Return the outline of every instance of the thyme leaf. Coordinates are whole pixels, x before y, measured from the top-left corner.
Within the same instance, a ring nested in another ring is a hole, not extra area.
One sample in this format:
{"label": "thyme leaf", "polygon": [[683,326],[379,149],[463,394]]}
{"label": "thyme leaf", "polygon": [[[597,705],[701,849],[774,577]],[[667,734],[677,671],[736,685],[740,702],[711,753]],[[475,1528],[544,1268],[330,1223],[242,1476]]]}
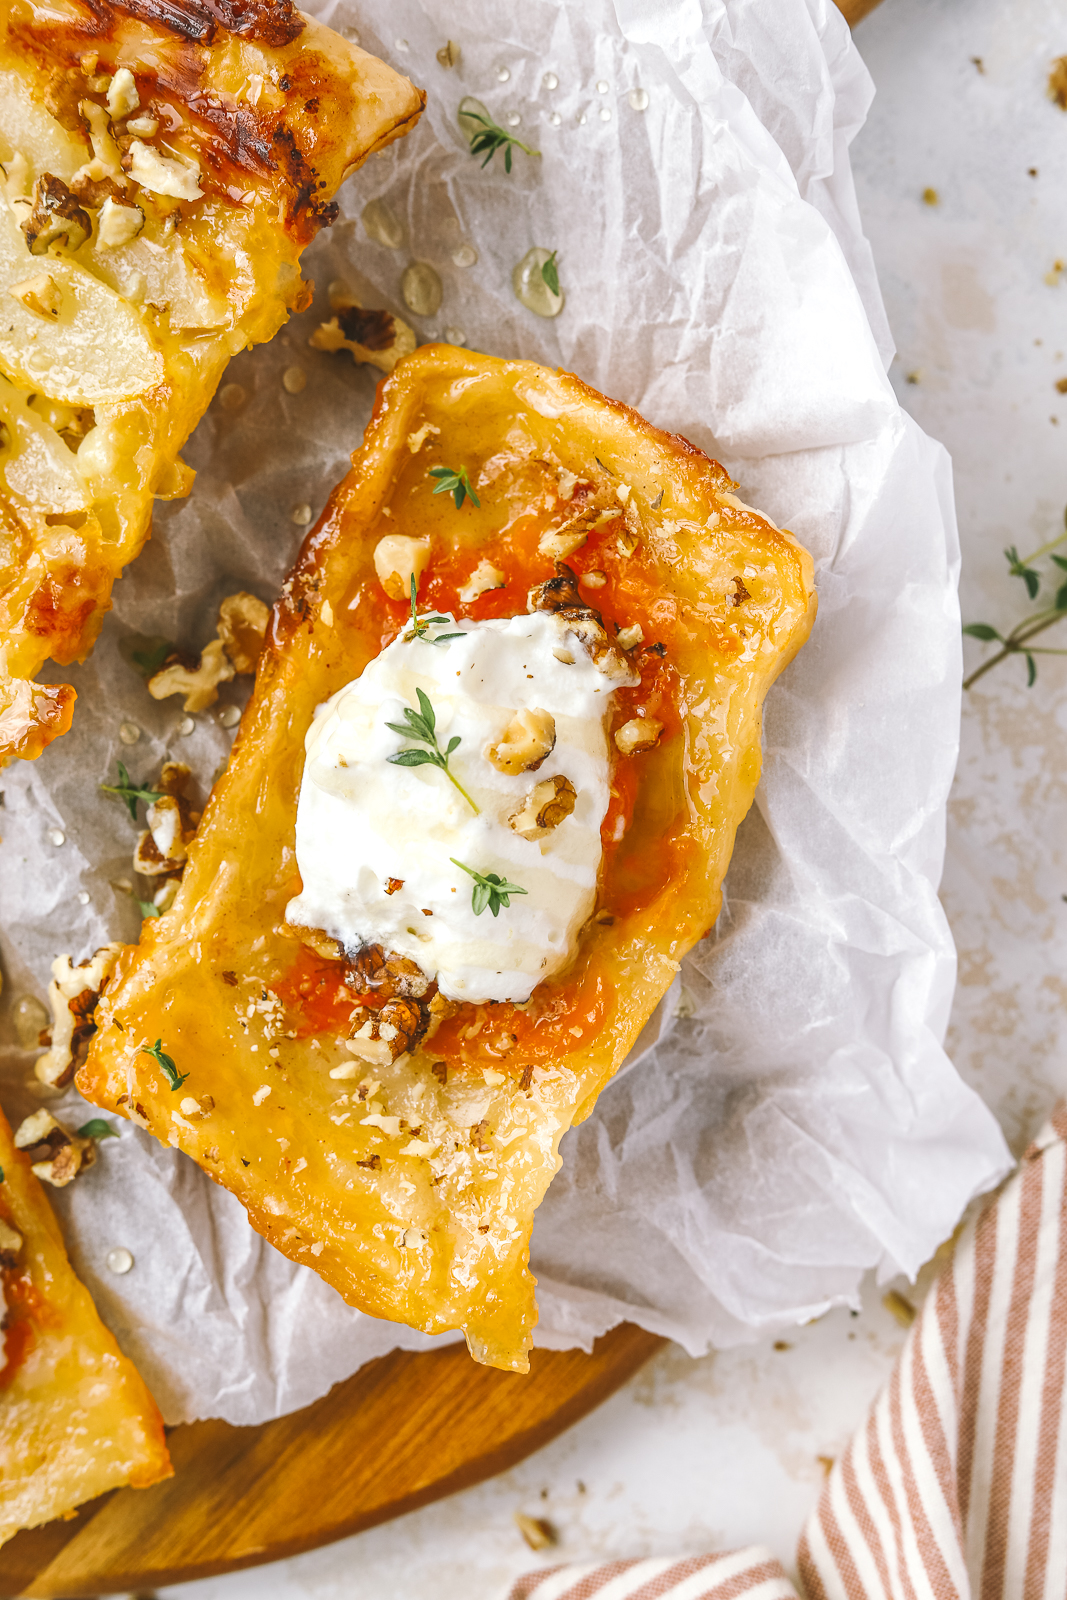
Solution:
{"label": "thyme leaf", "polygon": [[117,785],[99,784],[102,791],[118,795],[127,807],[132,821],[137,822],[137,803],[139,799],[149,805],[162,798],[162,793],[144,788],[133,783],[124,764],[118,760],[117,767],[119,780]]}
{"label": "thyme leaf", "polygon": [[162,913],[160,909],[151,901],[146,901],[138,899],[138,903],[141,913],[143,919],[155,919],[161,917]]}
{"label": "thyme leaf", "polygon": [[98,1141],[110,1137],[119,1138],[118,1132],[111,1124],[101,1118],[93,1118],[77,1129],[77,1136],[85,1138],[90,1138]]}
{"label": "thyme leaf", "polygon": [[474,881],[472,892],[472,908],[475,915],[480,915],[487,907],[494,917],[498,916],[501,907],[509,908],[511,895],[525,895],[529,892],[519,885],[502,878],[496,873],[482,873],[451,857],[451,862],[469,875]]}
{"label": "thyme leaf", "polygon": [[552,294],[558,297],[560,293],[558,271],[556,259],[558,254],[558,250],[553,250],[548,259],[541,266],[541,276],[546,286]]}
{"label": "thyme leaf", "polygon": [[177,1092],[188,1078],[189,1074],[179,1074],[175,1063],[171,1057],[163,1051],[161,1039],[157,1039],[154,1045],[141,1045],[139,1053],[145,1053],[154,1058],[162,1070],[172,1092]]}
{"label": "thyme leaf", "polygon": [[461,508],[465,498],[469,498],[475,507],[480,508],[480,501],[470,483],[468,472],[465,466],[454,469],[442,465],[430,469],[430,475],[439,481],[433,491],[434,495],[449,492],[453,494],[457,511]]}
{"label": "thyme leaf", "polygon": [[541,152],[532,148],[497,124],[489,116],[467,110],[463,114],[466,120],[483,125],[470,134],[470,150],[472,155],[479,155],[486,151],[485,159],[481,164],[483,169],[489,164],[498,149],[503,149],[505,171],[510,174],[512,167],[512,146],[516,146],[531,156],[540,156]]}
{"label": "thyme leaf", "polygon": [[[1011,655],[1023,655],[1027,666],[1027,687],[1033,686],[1037,676],[1036,656],[1040,654],[1067,655],[1067,650],[1031,644],[1036,636],[1067,617],[1067,582],[1060,580],[1052,602],[1018,623],[1005,635],[988,623],[974,623],[964,626],[962,633],[985,642],[999,642],[1001,648],[964,679],[963,688],[968,689],[987,672]],[[1064,530],[1027,557],[1020,557],[1014,544],[1004,551],[1010,575],[1022,578],[1029,598],[1034,601],[1048,572],[1042,574],[1034,564],[1046,556],[1062,572],[1067,572],[1067,558],[1053,553],[1067,538],[1067,510],[1064,512]]]}
{"label": "thyme leaf", "polygon": [[449,758],[462,742],[458,735],[451,738],[445,750],[441,750],[437,739],[435,710],[421,686],[416,689],[420,709],[417,713],[409,707],[404,708],[404,723],[387,722],[386,726],[395,733],[428,746],[427,750],[405,749],[385,758],[392,764],[404,767],[416,767],[429,764],[440,768],[476,814],[480,814],[480,808],[449,768]]}
{"label": "thyme leaf", "polygon": [[435,614],[420,618],[417,613],[417,587],[414,572],[412,572],[410,583],[410,595],[412,627],[404,636],[405,642],[410,642],[414,639],[421,638],[434,645],[442,645],[454,639],[463,637],[462,633],[453,633],[442,635],[430,636],[428,630],[431,625],[448,625],[451,618]]}

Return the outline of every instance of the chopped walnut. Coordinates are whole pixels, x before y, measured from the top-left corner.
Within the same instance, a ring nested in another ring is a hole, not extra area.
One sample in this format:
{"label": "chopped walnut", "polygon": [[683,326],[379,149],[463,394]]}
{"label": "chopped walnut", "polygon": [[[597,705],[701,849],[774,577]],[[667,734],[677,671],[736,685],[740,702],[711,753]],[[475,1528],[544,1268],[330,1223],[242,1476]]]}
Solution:
{"label": "chopped walnut", "polygon": [[110,177],[125,187],[126,181],[122,168],[122,154],[112,132],[109,118],[105,108],[90,100],[83,100],[78,107],[89,126],[89,134],[93,152],[93,160],[84,166],[74,175],[75,181],[82,176],[95,180]]}
{"label": "chopped walnut", "polygon": [[32,210],[20,225],[33,255],[40,256],[48,254],[51,248],[75,251],[92,235],[92,222],[87,212],[81,208],[65,182],[49,173],[45,173],[34,182]]}
{"label": "chopped walnut", "polygon": [[21,303],[31,313],[44,319],[57,319],[62,308],[62,293],[54,278],[49,273],[40,273],[8,288],[10,295]]}
{"label": "chopped walnut", "polygon": [[120,248],[129,243],[142,232],[145,222],[145,212],[138,206],[119,203],[109,195],[104,201],[98,216],[96,242],[98,248],[108,250]]}
{"label": "chopped walnut", "polygon": [[557,827],[574,809],[577,796],[572,782],[564,776],[558,775],[540,782],[530,791],[522,805],[509,815],[508,820],[510,826],[520,837],[531,840],[543,837]]}
{"label": "chopped walnut", "polygon": [[29,1157],[33,1173],[40,1179],[56,1187],[63,1187],[72,1182],[79,1172],[93,1164],[96,1154],[93,1140],[69,1133],[48,1111],[43,1108],[24,1120],[14,1134],[14,1145]]}
{"label": "chopped walnut", "polygon": [[186,712],[202,711],[214,704],[218,697],[218,684],[232,680],[236,671],[226,654],[222,640],[217,637],[206,646],[195,669],[191,669],[175,658],[149,679],[147,687],[153,698],[160,700],[179,693],[184,695],[183,705]]}
{"label": "chopped walnut", "polygon": [[600,672],[616,685],[635,685],[639,680],[630,663],[608,637],[601,615],[586,604],[579,593],[577,578],[572,569],[557,561],[555,576],[530,591],[528,605],[530,610],[548,612],[555,616],[563,636],[573,636],[581,643]]}
{"label": "chopped walnut", "polygon": [[153,147],[135,138],[122,160],[122,166],[136,183],[152,194],[190,201],[202,198],[203,192],[199,185],[200,168],[190,159],[163,156]]}
{"label": "chopped walnut", "polygon": [[545,1519],[532,1517],[517,1511],[513,1517],[524,1540],[531,1550],[542,1550],[557,1543],[557,1535],[551,1524]]}
{"label": "chopped walnut", "polygon": [[217,633],[237,673],[241,674],[254,672],[262,649],[271,610],[264,602],[248,592],[240,591],[225,598],[220,605]]}
{"label": "chopped walnut", "polygon": [[166,762],[156,785],[162,796],[147,808],[148,829],[140,834],[133,858],[134,870],[150,877],[181,875],[187,858],[187,848],[193,837],[200,818],[199,813],[193,811],[185,793],[191,774],[185,763]]}
{"label": "chopped walnut", "polygon": [[114,942],[101,948],[89,959],[74,968],[69,955],[60,955],[52,962],[52,977],[47,996],[53,1019],[50,1033],[41,1039],[51,1047],[35,1062],[35,1072],[39,1081],[52,1087],[63,1087],[71,1080],[80,1051],[95,1031],[94,1015],[96,1004],[123,946]]}
{"label": "chopped walnut", "polygon": [[642,624],[638,623],[618,631],[616,642],[620,648],[627,651],[632,650],[635,646],[643,641],[644,636]]}
{"label": "chopped walnut", "polygon": [[383,536],[374,549],[374,562],[376,573],[386,595],[393,600],[406,601],[410,598],[411,580],[413,575],[417,589],[429,560],[431,549],[430,539],[395,534]]}
{"label": "chopped walnut", "polygon": [[663,730],[663,724],[652,718],[637,717],[630,720],[617,730],[614,736],[616,746],[622,755],[627,755],[643,752],[655,746]]}
{"label": "chopped walnut", "polygon": [[309,346],[331,353],[348,349],[356,363],[370,364],[386,374],[390,373],[401,359],[415,350],[417,342],[414,332],[403,320],[382,309],[364,309],[350,292],[331,297],[331,307],[336,315],[316,329],[309,338]]}
{"label": "chopped walnut", "polygon": [[407,436],[407,447],[413,455],[418,454],[429,435],[440,435],[440,428],[426,421],[418,430],[414,431]]}
{"label": "chopped walnut", "polygon": [[125,118],[139,107],[140,99],[132,72],[126,67],[120,67],[111,79],[106,92],[107,109],[113,119]]}
{"label": "chopped walnut", "polygon": [[322,930],[289,924],[289,929],[304,945],[328,960],[338,960],[343,958],[344,950],[341,944]]}
{"label": "chopped walnut", "polygon": [[463,603],[468,604],[479,598],[482,594],[491,590],[504,587],[506,582],[505,575],[487,559],[482,559],[465,584],[458,589],[459,598]]}
{"label": "chopped walnut", "polygon": [[542,708],[519,710],[508,725],[498,743],[487,747],[485,757],[499,771],[512,777],[527,771],[536,771],[551,752],[555,744],[555,722],[553,716]]}
{"label": "chopped walnut", "polygon": [[739,606],[752,597],[739,574],[732,580],[732,589],[729,596],[734,607]]}
{"label": "chopped walnut", "polygon": [[0,1268],[9,1269],[15,1267],[24,1242],[21,1234],[0,1217]]}

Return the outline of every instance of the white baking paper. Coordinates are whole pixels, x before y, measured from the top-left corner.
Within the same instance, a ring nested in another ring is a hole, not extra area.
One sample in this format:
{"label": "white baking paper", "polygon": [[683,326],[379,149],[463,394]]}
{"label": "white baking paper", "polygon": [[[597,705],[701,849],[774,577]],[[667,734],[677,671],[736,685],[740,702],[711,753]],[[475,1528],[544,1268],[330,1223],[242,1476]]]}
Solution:
{"label": "white baking paper", "polygon": [[[811,640],[767,701],[764,777],[730,867],[724,912],[591,1118],[563,1141],[564,1165],[537,1217],[533,1247],[544,1345],[583,1344],[624,1317],[675,1337],[694,1352],[807,1318],[853,1296],[864,1269],[913,1272],[950,1231],[966,1202],[1005,1173],[1010,1160],[995,1122],[941,1051],[954,980],[953,946],[937,899],[947,790],[957,754],[960,666],[956,536],[948,459],[899,409],[885,375],[890,340],[852,189],[846,146],[868,108],[870,83],[831,0],[528,0],[522,7],[463,0],[440,12],[413,0],[325,0],[313,8],[428,89],[428,112],[412,136],[370,162],[341,192],[342,220],[307,253],[317,301],[269,346],[236,359],[227,377],[248,393],[236,411],[216,402],[185,453],[199,474],[190,499],[159,508],[153,540],[122,582],[95,656],[72,675],[80,694],[74,730],[36,762],[5,773],[0,864],[6,987],[4,1101],[13,1117],[38,1104],[29,1056],[12,1048],[11,1001],[44,988],[51,956],[137,935],[136,905],[111,883],[129,875],[133,826],[96,788],[123,758],[136,778],[153,777],[164,754],[188,759],[206,787],[229,747],[215,708],[182,737],[180,703],[154,704],[121,653],[143,634],[198,648],[212,635],[217,599],[240,586],[272,598],[302,536],[292,509],[321,507],[370,411],[375,375],[306,347],[335,276],[415,323],[419,334],[564,366],[723,459],[748,499],[796,532],[815,555],[821,612]],[[56,1197],[77,1266],[172,1422],[212,1414],[247,1424],[306,1403],[375,1354],[428,1341],[353,1312],[306,1269],[294,1267],[251,1232],[238,1205],[186,1160],[125,1123],[91,1172]],[[532,244],[557,249],[566,310],[541,322],[512,297],[511,269]],[[454,119],[466,93],[542,154],[478,167]],[[431,263],[444,284],[439,314],[415,319],[400,301],[400,274],[412,259]],[[368,240],[359,215],[372,198],[384,199],[407,231],[399,251]],[[109,1275],[103,1257],[121,1243],[137,1258],[127,1277]],[[310,377],[303,393],[287,394],[280,375],[298,364]],[[455,68],[435,59],[449,37],[462,51]],[[118,739],[124,719],[143,730],[134,746]],[[73,1093],[58,1108],[87,1117]]]}

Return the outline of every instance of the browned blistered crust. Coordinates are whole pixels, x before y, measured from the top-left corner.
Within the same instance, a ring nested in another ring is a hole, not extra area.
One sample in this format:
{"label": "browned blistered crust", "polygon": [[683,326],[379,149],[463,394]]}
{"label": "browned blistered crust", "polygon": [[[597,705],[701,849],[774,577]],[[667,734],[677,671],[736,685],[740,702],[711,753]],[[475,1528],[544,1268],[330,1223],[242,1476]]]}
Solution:
{"label": "browned blistered crust", "polygon": [[[28,122],[19,95],[49,114],[47,151],[32,162],[17,218],[27,240],[25,265],[0,286],[0,297],[41,270],[85,272],[108,293],[126,294],[121,248],[97,248],[97,218],[106,200],[143,212],[143,243],[168,261],[166,282],[129,301],[146,355],[159,371],[140,392],[116,391],[56,424],[70,478],[77,484],[82,436],[89,436],[83,488],[57,490],[49,479],[33,492],[7,484],[0,430],[0,764],[15,755],[31,759],[70,725],[75,695],[70,685],[38,685],[32,680],[48,658],[63,664],[83,659],[95,640],[116,577],[147,535],[153,497],[187,494],[193,477],[177,454],[209,401],[232,353],[273,336],[292,309],[308,303],[297,265],[303,248],[337,213],[331,197],[344,177],[412,126],[425,99],[405,78],[285,3],[250,0],[67,0],[61,8],[36,0],[11,0],[0,9],[0,71],[11,75],[12,116],[0,98],[0,159],[10,171],[0,206],[14,210],[20,172],[17,145]],[[26,427],[17,398],[31,388],[41,402],[65,397],[38,376],[10,369],[0,360],[0,422],[19,448]],[[188,199],[153,191],[132,177],[139,147],[155,158],[195,169],[198,194]],[[131,73],[139,102],[134,114],[108,109],[108,84],[121,68]],[[93,156],[92,119],[104,126],[117,161]],[[33,241],[59,252],[54,266],[29,252]]]}

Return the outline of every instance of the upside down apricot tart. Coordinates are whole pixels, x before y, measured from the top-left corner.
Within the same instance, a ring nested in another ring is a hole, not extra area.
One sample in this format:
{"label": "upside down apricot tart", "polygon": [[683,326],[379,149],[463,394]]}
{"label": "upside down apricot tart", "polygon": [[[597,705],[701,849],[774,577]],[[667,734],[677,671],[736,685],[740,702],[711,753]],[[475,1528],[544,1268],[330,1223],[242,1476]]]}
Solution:
{"label": "upside down apricot tart", "polygon": [[175,905],[120,954],[96,1011],[98,1030],[76,1082],[84,1095],[184,1151],[242,1200],[255,1227],[290,1258],[310,1265],[356,1307],[433,1332],[461,1327],[476,1360],[525,1371],[536,1312],[528,1255],[533,1213],[558,1166],[561,1134],[588,1114],[693,945],[714,923],[734,836],[759,780],[761,707],[766,690],[808,636],[815,612],[811,559],[792,537],[740,502],[720,465],[562,372],[431,345],[404,360],[383,386],[361,448],[304,546],[273,613],[255,687],[227,768],[209,800]]}

